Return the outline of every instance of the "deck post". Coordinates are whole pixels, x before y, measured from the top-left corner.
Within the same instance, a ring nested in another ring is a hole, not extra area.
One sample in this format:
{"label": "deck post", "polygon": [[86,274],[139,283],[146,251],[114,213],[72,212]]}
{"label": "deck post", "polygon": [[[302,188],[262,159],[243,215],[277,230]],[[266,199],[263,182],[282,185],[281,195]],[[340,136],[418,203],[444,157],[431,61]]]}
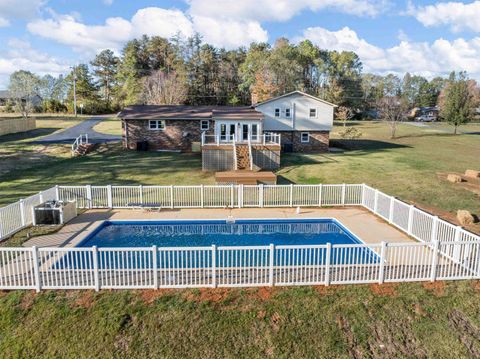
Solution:
{"label": "deck post", "polygon": [[94,275],[94,288],[97,293],[100,289],[99,273],[98,262],[98,250],[97,246],[92,246],[93,265]]}
{"label": "deck post", "polygon": [[269,284],[270,286],[274,286],[274,254],[275,248],[274,244],[270,244],[269,249]]}
{"label": "deck post", "polygon": [[41,291],[41,282],[39,266],[38,248],[35,246],[31,246],[33,262],[34,277],[35,289],[37,293]]}
{"label": "deck post", "polygon": [[19,201],[20,209],[20,214],[22,227],[24,227],[26,224],[25,207],[24,199],[20,199]]}
{"label": "deck post", "polygon": [[158,289],[159,288],[158,281],[158,269],[157,256],[158,254],[157,247],[158,246],[154,245],[152,247],[152,253],[153,279],[153,285],[154,289]]}
{"label": "deck post", "polygon": [[394,197],[392,196],[390,196],[390,202],[389,211],[389,215],[388,220],[390,224],[393,222],[394,205]]}
{"label": "deck post", "polygon": [[107,188],[107,198],[108,208],[111,209],[113,208],[112,190],[112,185],[108,185]]}
{"label": "deck post", "polygon": [[323,185],[321,184],[317,185],[319,186],[319,193],[318,206],[321,207],[322,205],[322,199]]}
{"label": "deck post", "polygon": [[407,233],[408,235],[412,235],[413,217],[414,206],[410,204],[408,216]]}
{"label": "deck post", "polygon": [[88,204],[88,208],[91,209],[93,208],[92,203],[92,194],[91,185],[86,185],[86,196]]}
{"label": "deck post", "polygon": [[432,254],[432,261],[431,268],[430,281],[433,282],[436,280],[437,269],[439,250],[439,241],[437,240],[435,240],[433,245]]}
{"label": "deck post", "polygon": [[331,242],[328,242],[327,245],[326,250],[325,269],[325,286],[329,286],[330,284],[330,270],[331,254],[332,246]]}
{"label": "deck post", "polygon": [[290,184],[290,188],[289,201],[289,206],[292,207],[293,207],[293,184]]}
{"label": "deck post", "polygon": [[384,277],[385,265],[386,257],[387,243],[384,241],[382,241],[381,244],[380,263],[379,273],[379,277],[378,284],[383,284],[384,282]]}
{"label": "deck post", "polygon": [[212,245],[211,249],[212,253],[212,287],[215,288],[217,287],[216,268],[216,245]]}

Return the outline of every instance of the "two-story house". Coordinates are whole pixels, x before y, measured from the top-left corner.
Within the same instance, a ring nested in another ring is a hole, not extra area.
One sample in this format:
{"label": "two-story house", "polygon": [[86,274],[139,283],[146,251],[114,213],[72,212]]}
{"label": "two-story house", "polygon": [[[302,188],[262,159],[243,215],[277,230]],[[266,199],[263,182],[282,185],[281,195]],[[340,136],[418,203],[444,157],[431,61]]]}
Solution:
{"label": "two-story house", "polygon": [[144,149],[162,151],[201,151],[204,171],[259,170],[271,170],[279,168],[281,151],[298,152],[327,152],[329,145],[329,134],[332,129],[335,105],[299,91],[295,91],[248,107],[164,105],[160,106],[147,105],[127,107],[117,115],[122,121],[124,147],[128,149]]}

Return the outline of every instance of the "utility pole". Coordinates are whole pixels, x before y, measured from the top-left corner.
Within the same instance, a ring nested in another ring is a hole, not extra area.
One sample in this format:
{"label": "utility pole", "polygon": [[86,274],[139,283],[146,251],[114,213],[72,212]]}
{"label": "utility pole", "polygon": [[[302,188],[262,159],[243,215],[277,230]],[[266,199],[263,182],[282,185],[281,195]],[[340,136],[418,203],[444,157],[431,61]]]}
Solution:
{"label": "utility pole", "polygon": [[74,66],[70,68],[74,69],[73,70],[73,83],[74,107],[74,114],[76,118],[77,116],[77,106],[76,89],[76,82],[77,80],[76,67]]}

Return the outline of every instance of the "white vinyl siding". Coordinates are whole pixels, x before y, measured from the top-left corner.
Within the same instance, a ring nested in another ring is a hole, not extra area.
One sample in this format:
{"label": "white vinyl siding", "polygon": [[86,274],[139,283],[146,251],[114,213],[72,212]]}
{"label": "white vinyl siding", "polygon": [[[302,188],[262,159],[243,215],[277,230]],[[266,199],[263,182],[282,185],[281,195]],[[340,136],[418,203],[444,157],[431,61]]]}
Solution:
{"label": "white vinyl siding", "polygon": [[152,130],[164,130],[165,126],[165,121],[163,120],[149,120],[149,129]]}

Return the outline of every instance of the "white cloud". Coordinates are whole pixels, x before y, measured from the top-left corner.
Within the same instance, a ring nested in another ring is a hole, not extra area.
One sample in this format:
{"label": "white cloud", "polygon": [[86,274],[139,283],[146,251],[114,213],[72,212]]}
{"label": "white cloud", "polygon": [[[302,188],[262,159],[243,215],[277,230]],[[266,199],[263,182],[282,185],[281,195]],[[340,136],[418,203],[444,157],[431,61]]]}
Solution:
{"label": "white cloud", "polygon": [[335,10],[344,13],[361,16],[375,16],[386,9],[389,3],[389,0],[298,0],[294,1],[288,0],[244,0],[240,1],[236,0],[186,0],[190,6],[189,13],[199,16],[208,17],[264,21],[285,21],[290,19],[304,10],[318,11],[328,9]]}
{"label": "white cloud", "polygon": [[0,0],[0,27],[4,27],[10,24],[10,19],[28,19],[33,17],[37,15],[38,11],[42,5],[47,1],[43,0],[22,0],[20,4],[18,0]]}
{"label": "white cloud", "polygon": [[480,1],[474,1],[474,2],[467,4],[460,2],[445,2],[432,5],[422,6],[416,7],[410,2],[406,14],[414,17],[425,26],[429,27],[445,25],[450,26],[451,30],[455,32],[458,32],[462,30],[471,30],[476,32],[480,32]]}
{"label": "white cloud", "polygon": [[57,76],[68,71],[68,65],[45,53],[36,50],[32,48],[30,43],[19,39],[10,39],[8,42],[8,51],[2,51],[0,57],[0,88],[7,88],[9,75],[13,72],[21,69],[25,69],[40,75],[49,74]]}
{"label": "white cloud", "polygon": [[466,40],[461,38],[451,41],[439,39],[431,43],[423,42],[401,41],[398,45],[384,49],[371,44],[357,36],[356,32],[346,27],[337,31],[330,31],[320,27],[312,27],[304,30],[302,38],[307,38],[322,48],[341,51],[355,51],[363,62],[365,71],[379,73],[387,73],[391,72],[402,74],[408,72],[431,77],[438,75],[446,75],[453,70],[466,70],[472,77],[480,78],[480,63],[478,59],[480,55],[480,37],[476,37],[470,40]]}
{"label": "white cloud", "polygon": [[113,4],[113,0],[103,0],[103,2],[104,4],[109,6]]}

